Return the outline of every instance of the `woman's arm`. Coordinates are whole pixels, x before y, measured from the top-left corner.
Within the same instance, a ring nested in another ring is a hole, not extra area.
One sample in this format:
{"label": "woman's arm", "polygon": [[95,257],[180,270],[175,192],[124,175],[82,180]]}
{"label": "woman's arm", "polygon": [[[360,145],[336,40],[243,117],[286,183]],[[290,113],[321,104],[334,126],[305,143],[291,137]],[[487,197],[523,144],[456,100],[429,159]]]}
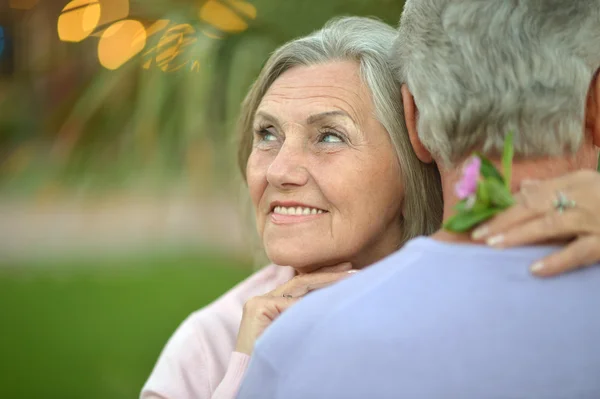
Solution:
{"label": "woman's arm", "polygon": [[571,241],[564,248],[537,262],[532,267],[532,273],[545,277],[557,275],[574,269],[591,265],[600,261],[600,173],[589,170],[575,172],[552,180],[528,182],[522,185],[521,190],[516,196],[517,204],[473,232],[473,239],[487,242],[491,246],[503,248],[555,241]]}
{"label": "woman's arm", "polygon": [[217,356],[218,351],[209,346],[223,344],[222,340],[216,339],[210,341],[209,337],[215,336],[223,329],[222,320],[217,313],[221,309],[210,306],[193,313],[181,324],[167,342],[141,392],[140,399],[210,399],[214,382],[215,365],[218,361]]}
{"label": "woman's arm", "polygon": [[246,354],[238,352],[233,352],[225,375],[223,379],[213,394],[211,399],[235,399],[246,371],[250,358],[250,356]]}
{"label": "woman's arm", "polygon": [[[227,368],[226,374],[210,398],[211,399],[235,399],[249,363],[250,356],[237,352],[233,352]],[[181,397],[166,397],[150,391],[144,390],[141,395],[141,399],[178,399]],[[190,393],[185,395],[185,398],[203,399],[201,397],[189,396],[197,393]]]}

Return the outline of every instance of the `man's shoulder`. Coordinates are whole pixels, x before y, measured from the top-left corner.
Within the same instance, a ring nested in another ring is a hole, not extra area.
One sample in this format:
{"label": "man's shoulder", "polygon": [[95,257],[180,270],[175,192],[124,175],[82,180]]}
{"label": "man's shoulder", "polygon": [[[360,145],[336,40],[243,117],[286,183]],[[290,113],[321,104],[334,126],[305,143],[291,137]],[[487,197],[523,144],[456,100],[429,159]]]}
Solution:
{"label": "man's shoulder", "polygon": [[[315,329],[332,331],[342,329],[367,318],[374,317],[374,321],[381,321],[388,317],[379,310],[390,307],[389,303],[394,302],[393,306],[410,308],[417,302],[429,303],[441,295],[451,298],[461,297],[458,293],[489,286],[499,289],[507,284],[522,289],[529,285],[537,286],[542,282],[530,274],[528,265],[557,249],[552,247],[534,247],[503,251],[498,251],[484,246],[446,243],[423,237],[410,241],[400,250],[351,277],[335,285],[311,294],[283,314],[263,336],[256,347],[260,351],[279,353],[298,350],[301,345],[290,345],[291,342],[300,342],[313,333]],[[578,285],[584,276],[576,275],[560,281],[560,286]],[[328,334],[315,334],[323,339]]]}
{"label": "man's shoulder", "polygon": [[[486,392],[513,387],[525,389],[545,388],[539,397],[549,397],[546,393],[559,388],[568,393],[571,375],[596,367],[600,346],[595,338],[600,334],[600,320],[596,309],[599,300],[600,266],[547,280],[536,278],[529,273],[529,264],[557,249],[550,247],[534,247],[502,251],[492,250],[483,246],[446,244],[429,239],[419,239],[375,265],[338,284],[310,295],[285,313],[265,333],[258,343],[255,352],[261,360],[262,369],[252,370],[257,377],[268,371],[276,374],[277,385],[284,393],[305,389],[310,393],[321,392],[333,381],[348,392],[356,393],[363,389],[375,390],[383,396],[401,389],[416,396],[438,397],[461,378],[473,397],[484,397]],[[446,372],[456,369],[457,358],[467,372],[460,375]],[[555,381],[551,390],[532,381]],[[565,337],[575,339],[573,345],[564,345]],[[548,368],[556,359],[564,360],[560,365]],[[596,387],[597,383],[590,380],[585,384]],[[577,370],[569,367],[574,364],[581,365]],[[502,397],[515,397],[512,391]]]}

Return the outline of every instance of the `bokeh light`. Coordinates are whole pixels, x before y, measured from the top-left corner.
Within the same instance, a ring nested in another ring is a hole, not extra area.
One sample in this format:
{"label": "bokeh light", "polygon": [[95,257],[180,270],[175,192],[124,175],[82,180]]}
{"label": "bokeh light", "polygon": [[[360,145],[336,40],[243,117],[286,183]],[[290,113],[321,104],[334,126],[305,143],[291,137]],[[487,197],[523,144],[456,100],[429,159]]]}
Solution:
{"label": "bokeh light", "polygon": [[201,8],[199,12],[200,19],[208,23],[214,27],[224,32],[231,33],[238,33],[248,29],[248,24],[242,16],[252,19],[256,19],[256,8],[250,3],[243,1],[230,0],[225,4],[216,0],[208,0]]}
{"label": "bokeh light", "polygon": [[219,33],[217,33],[208,29],[204,29],[203,28],[202,33],[209,38],[217,40],[224,39],[225,37],[223,34]]}
{"label": "bokeh light", "polygon": [[101,8],[100,3],[96,0],[73,0],[64,7],[58,21],[58,33],[60,40],[70,42],[80,42],[89,36],[99,24],[101,13]]}
{"label": "bokeh light", "polygon": [[182,68],[190,62],[189,57],[186,57],[190,46],[197,40],[195,28],[188,24],[178,24],[167,30],[160,40],[157,46],[155,58],[159,68],[166,72],[173,72]]}
{"label": "bokeh light", "polygon": [[128,0],[99,0],[101,5],[101,13],[99,23],[98,21],[98,26],[90,36],[96,37],[100,38],[111,23],[128,18],[130,9]]}
{"label": "bokeh light", "polygon": [[123,20],[113,24],[103,33],[98,45],[98,57],[101,65],[108,69],[114,70],[117,69],[137,54],[143,50],[146,44],[146,32],[142,23],[135,20]]}
{"label": "bokeh light", "polygon": [[170,20],[162,19],[158,20],[146,29],[146,33],[147,37],[149,37],[161,31],[166,28],[170,24]]}
{"label": "bokeh light", "polygon": [[129,16],[130,10],[129,0],[99,0],[101,4],[102,11],[98,25],[101,26],[120,20],[125,19]]}

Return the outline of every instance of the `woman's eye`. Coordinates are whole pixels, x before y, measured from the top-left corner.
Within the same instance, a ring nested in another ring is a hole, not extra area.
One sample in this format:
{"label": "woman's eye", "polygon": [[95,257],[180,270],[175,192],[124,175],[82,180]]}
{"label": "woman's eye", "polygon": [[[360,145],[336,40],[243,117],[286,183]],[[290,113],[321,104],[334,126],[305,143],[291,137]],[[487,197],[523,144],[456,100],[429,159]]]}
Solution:
{"label": "woman's eye", "polygon": [[340,143],[344,142],[340,135],[333,133],[324,133],[323,135],[322,133],[320,140],[321,142],[330,143]]}
{"label": "woman's eye", "polygon": [[277,140],[277,136],[272,132],[268,129],[257,129],[256,133],[259,138],[260,143],[261,142],[273,142]]}
{"label": "woman's eye", "polygon": [[277,140],[276,136],[268,131],[264,131],[262,134],[262,140],[268,142],[275,141]]}

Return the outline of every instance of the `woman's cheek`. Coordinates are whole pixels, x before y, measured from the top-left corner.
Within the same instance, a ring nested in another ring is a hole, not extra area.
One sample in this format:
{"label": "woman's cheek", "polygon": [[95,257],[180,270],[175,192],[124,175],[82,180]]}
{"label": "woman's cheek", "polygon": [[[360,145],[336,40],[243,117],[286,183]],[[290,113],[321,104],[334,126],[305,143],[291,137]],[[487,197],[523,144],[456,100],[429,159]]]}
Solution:
{"label": "woman's cheek", "polygon": [[261,206],[261,201],[267,187],[265,160],[256,154],[252,153],[248,161],[246,171],[246,179],[248,186],[248,188],[251,199],[259,229],[263,227],[260,222],[262,221],[265,212],[260,212]]}

